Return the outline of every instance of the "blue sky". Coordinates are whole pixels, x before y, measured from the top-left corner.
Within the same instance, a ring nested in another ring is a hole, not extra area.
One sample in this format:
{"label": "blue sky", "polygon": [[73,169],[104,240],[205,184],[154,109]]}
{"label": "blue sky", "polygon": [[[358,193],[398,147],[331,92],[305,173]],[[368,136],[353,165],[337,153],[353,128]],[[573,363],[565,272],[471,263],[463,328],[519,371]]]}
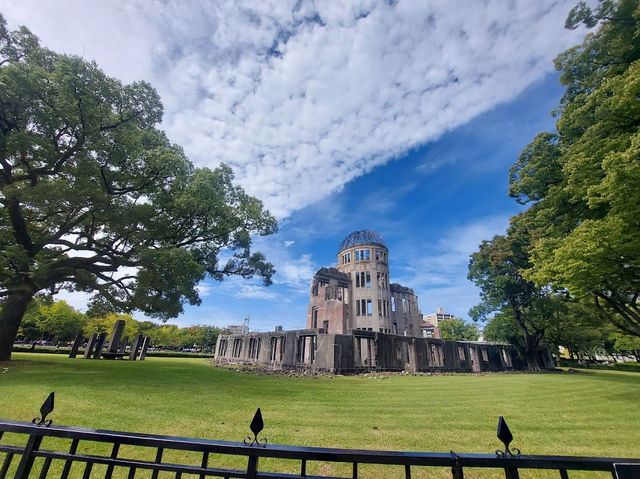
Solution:
{"label": "blue sky", "polygon": [[[550,112],[563,94],[552,61],[557,54],[580,41],[584,32],[564,30],[564,20],[574,1],[499,1],[475,2],[370,1],[332,2],[296,1],[250,2],[223,0],[216,2],[49,0],[0,1],[0,9],[12,27],[25,23],[50,48],[94,60],[109,74],[127,82],[144,79],[156,86],[166,107],[162,127],[196,165],[214,167],[222,161],[233,166],[238,183],[261,200],[281,221],[278,234],[255,240],[256,249],[264,252],[278,270],[272,287],[265,288],[257,281],[232,278],[222,283],[206,281],[200,285],[202,306],[187,308],[176,324],[237,324],[248,313],[252,329],[301,328],[305,323],[309,283],[316,268],[333,265],[340,241],[352,231],[365,228],[379,231],[390,250],[390,279],[415,289],[423,314],[440,307],[463,318],[478,300],[478,292],[466,278],[468,258],[482,240],[503,232],[519,205],[507,196],[508,169],[524,146],[540,131],[554,129]],[[65,293],[61,296],[80,309],[87,303],[84,295]]]}

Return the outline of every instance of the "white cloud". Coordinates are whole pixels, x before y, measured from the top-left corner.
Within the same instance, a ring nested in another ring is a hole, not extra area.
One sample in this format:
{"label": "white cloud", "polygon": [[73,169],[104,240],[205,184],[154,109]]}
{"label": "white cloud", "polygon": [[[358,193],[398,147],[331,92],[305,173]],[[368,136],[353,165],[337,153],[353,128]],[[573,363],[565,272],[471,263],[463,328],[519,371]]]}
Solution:
{"label": "white cloud", "polygon": [[204,282],[200,282],[196,287],[196,290],[201,298],[209,296],[211,293],[212,287],[211,285]]}
{"label": "white cloud", "polygon": [[565,31],[562,25],[573,0],[458,2],[373,2],[251,1],[188,2],[149,0],[144,2],[61,0],[48,2],[0,0],[0,8],[12,24],[27,24],[49,47],[94,59],[109,73],[129,82],[141,78],[152,82],[161,93],[166,109],[164,128],[198,165],[214,166],[223,160],[234,167],[239,182],[280,217],[340,190],[347,182],[411,148],[424,143],[513,97],[552,69],[552,57],[579,40],[580,32]]}
{"label": "white cloud", "polygon": [[[434,246],[430,247],[425,251],[416,247],[409,248],[405,247],[402,251],[394,252],[394,258],[404,258],[405,264],[398,264],[395,260],[391,274],[391,279],[414,289],[419,298],[419,305],[424,315],[435,312],[436,307],[441,306],[448,312],[466,318],[469,309],[479,302],[478,290],[467,279],[467,271],[470,255],[476,251],[483,240],[488,240],[499,234],[504,234],[509,224],[510,215],[498,215],[478,219],[443,232],[441,237]],[[394,272],[400,273],[397,277]]]}
{"label": "white cloud", "polygon": [[234,295],[237,298],[255,299],[268,300],[274,300],[278,297],[277,293],[262,286],[251,284],[246,282],[238,284],[239,288]]}
{"label": "white cloud", "polygon": [[53,297],[56,301],[60,300],[64,300],[72,307],[77,310],[82,312],[86,312],[88,308],[88,304],[93,295],[92,293],[83,292],[79,291],[72,291],[62,290]]}

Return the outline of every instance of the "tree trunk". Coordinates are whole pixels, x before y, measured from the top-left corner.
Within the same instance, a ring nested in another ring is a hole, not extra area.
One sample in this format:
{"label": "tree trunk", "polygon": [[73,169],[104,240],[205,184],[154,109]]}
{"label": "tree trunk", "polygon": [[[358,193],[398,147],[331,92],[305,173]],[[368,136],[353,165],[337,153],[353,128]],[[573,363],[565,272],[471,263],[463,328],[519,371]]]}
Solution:
{"label": "tree trunk", "polygon": [[12,348],[21,322],[26,309],[34,294],[23,292],[15,292],[10,294],[1,304],[0,315],[0,361],[7,361],[11,359]]}
{"label": "tree trunk", "polygon": [[527,370],[530,372],[540,372],[541,369],[538,358],[538,345],[536,341],[530,336],[527,333],[525,336],[525,349],[524,354],[527,365]]}

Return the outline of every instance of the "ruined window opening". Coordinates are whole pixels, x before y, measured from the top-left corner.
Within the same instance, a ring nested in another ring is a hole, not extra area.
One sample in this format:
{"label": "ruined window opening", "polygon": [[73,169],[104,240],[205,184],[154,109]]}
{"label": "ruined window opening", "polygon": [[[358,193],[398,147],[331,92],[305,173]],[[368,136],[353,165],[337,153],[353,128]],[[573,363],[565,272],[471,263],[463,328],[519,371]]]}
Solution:
{"label": "ruined window opening", "polygon": [[392,312],[396,312],[396,305],[395,296],[392,296],[391,299],[391,310]]}
{"label": "ruined window opening", "polygon": [[233,358],[239,358],[241,354],[242,350],[242,346],[243,340],[241,339],[234,339],[232,354]]}
{"label": "ruined window opening", "polygon": [[315,363],[316,349],[316,335],[310,336],[302,336],[298,337],[297,345],[296,360],[298,363],[311,364]]}
{"label": "ruined window opening", "polygon": [[250,338],[249,343],[249,358],[252,359],[257,359],[259,355],[260,351],[261,343],[261,338]]}
{"label": "ruined window opening", "polygon": [[372,308],[372,300],[368,299],[367,301],[366,299],[366,306],[367,316],[372,316],[373,313]]}
{"label": "ruined window opening", "polygon": [[281,337],[280,339],[279,337],[279,360],[282,361],[284,357],[285,345],[285,337]]}
{"label": "ruined window opening", "polygon": [[404,298],[402,298],[402,310],[405,314],[407,312],[406,299]]}
{"label": "ruined window opening", "polygon": [[318,314],[318,308],[314,306],[312,309],[312,328],[315,329],[317,328]]}
{"label": "ruined window opening", "polygon": [[360,273],[357,272],[355,273],[356,287],[360,287]]}
{"label": "ruined window opening", "polygon": [[329,326],[329,322],[328,320],[324,320],[323,323],[323,329],[325,333],[328,333]]}
{"label": "ruined window opening", "polygon": [[371,277],[369,272],[366,272],[366,276],[365,274],[366,280],[365,285],[367,288],[371,287]]}
{"label": "ruined window opening", "polygon": [[360,301],[358,300],[356,300],[356,315],[358,316],[362,315],[360,313]]}
{"label": "ruined window opening", "polygon": [[270,339],[269,352],[269,360],[271,361],[275,361],[276,357],[276,353],[278,338],[276,337],[271,337]]}
{"label": "ruined window opening", "polygon": [[488,356],[486,348],[482,348],[481,353],[482,353],[482,357],[483,361],[488,361]]}
{"label": "ruined window opening", "polygon": [[459,359],[461,360],[465,360],[465,352],[463,347],[462,346],[458,346],[458,351]]}
{"label": "ruined window opening", "polygon": [[382,300],[378,300],[378,315],[383,316]]}
{"label": "ruined window opening", "polygon": [[365,258],[366,260],[370,260],[370,250],[366,249],[368,250],[364,250],[365,254]]}
{"label": "ruined window opening", "polygon": [[225,356],[227,351],[228,343],[227,339],[222,339],[220,340],[219,355],[221,356]]}

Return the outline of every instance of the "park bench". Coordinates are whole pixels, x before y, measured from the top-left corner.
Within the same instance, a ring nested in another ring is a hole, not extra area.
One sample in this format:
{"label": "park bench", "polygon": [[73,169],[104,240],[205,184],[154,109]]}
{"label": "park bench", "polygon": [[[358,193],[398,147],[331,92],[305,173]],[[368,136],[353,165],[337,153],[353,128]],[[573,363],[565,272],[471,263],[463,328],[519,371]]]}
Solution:
{"label": "park bench", "polygon": [[[27,422],[0,419],[0,479],[11,477],[15,479],[58,477],[65,479],[69,477],[101,477],[108,479],[123,471],[129,479],[135,478],[138,473],[156,479],[160,473],[169,473],[177,479],[185,475],[202,479],[209,477],[262,479],[337,479],[333,476],[307,475],[308,462],[346,463],[351,473],[343,477],[362,478],[360,466],[375,464],[399,468],[406,479],[410,479],[413,471],[426,467],[449,468],[453,479],[463,479],[465,470],[489,469],[502,470],[506,479],[518,479],[520,470],[527,469],[557,470],[561,479],[569,478],[569,471],[609,471],[614,479],[640,478],[640,458],[632,459],[593,457],[525,455],[509,445],[513,438],[502,416],[499,421],[498,436],[505,448],[492,454],[438,453],[318,448],[280,445],[267,445],[267,440],[258,436],[263,428],[262,414],[258,408],[250,426],[253,436],[247,436],[243,442],[233,442],[113,431],[53,425],[47,417],[53,410],[54,396],[52,392],[41,408],[41,417]],[[259,470],[260,460],[268,458],[296,461],[298,473]],[[197,454],[198,460],[190,462],[167,458],[169,451],[190,451]],[[106,447],[92,449],[91,453],[83,452],[81,446],[89,443],[106,445]],[[9,435],[14,440],[10,444],[5,440]],[[236,464],[247,464],[239,469]],[[61,448],[63,442],[67,447]],[[231,461],[233,467],[227,465]]]}

